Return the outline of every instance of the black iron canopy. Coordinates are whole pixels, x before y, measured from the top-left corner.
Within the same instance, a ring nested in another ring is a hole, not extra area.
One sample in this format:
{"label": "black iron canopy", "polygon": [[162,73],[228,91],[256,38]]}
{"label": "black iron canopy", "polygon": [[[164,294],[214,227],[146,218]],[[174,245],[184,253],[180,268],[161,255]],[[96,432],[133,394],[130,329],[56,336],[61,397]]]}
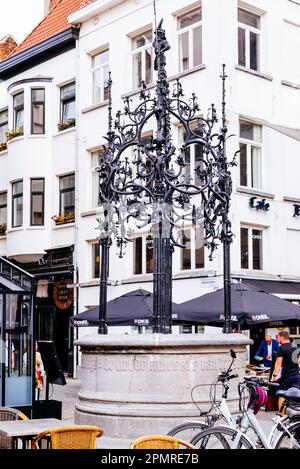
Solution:
{"label": "black iron canopy", "polygon": [[[181,81],[177,80],[171,91],[166,70],[166,53],[170,49],[161,20],[155,32],[154,48],[155,56],[154,67],[157,73],[155,92],[151,94],[145,83],[141,84],[139,104],[135,106],[130,98],[125,99],[123,112],[118,111],[114,118],[112,111],[112,81],[110,76],[108,84],[109,92],[109,129],[106,137],[107,143],[99,162],[100,202],[103,207],[103,213],[99,218],[101,257],[99,318],[99,333],[107,333],[106,317],[107,289],[107,264],[111,242],[115,238],[121,258],[124,254],[126,244],[134,240],[134,228],[148,227],[152,238],[151,245],[154,251],[154,322],[154,333],[171,333],[172,277],[172,254],[175,246],[183,247],[182,235],[186,226],[202,228],[203,242],[212,256],[220,241],[224,247],[224,269],[226,314],[225,331],[230,332],[230,244],[232,240],[231,224],[228,217],[232,187],[230,168],[236,161],[228,162],[226,155],[227,125],[225,95],[226,74],[224,65],[221,77],[223,85],[222,120],[220,128],[214,104],[204,118],[195,93],[186,101]],[[198,183],[193,182],[194,177],[187,170],[190,148],[196,145],[199,149],[195,171]],[[177,148],[173,143],[172,124],[180,125],[184,131],[183,143]],[[144,133],[153,128],[153,135],[145,140]]]}

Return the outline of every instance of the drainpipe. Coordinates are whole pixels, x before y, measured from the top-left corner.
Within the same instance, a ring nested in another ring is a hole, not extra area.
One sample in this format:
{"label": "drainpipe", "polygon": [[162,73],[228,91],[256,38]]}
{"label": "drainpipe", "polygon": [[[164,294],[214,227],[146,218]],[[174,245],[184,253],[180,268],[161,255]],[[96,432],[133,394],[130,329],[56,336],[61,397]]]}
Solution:
{"label": "drainpipe", "polygon": [[[79,79],[79,75],[80,65],[79,61],[80,57],[79,48],[79,35],[76,39],[75,56],[75,72],[76,94],[76,119],[75,142],[75,228],[74,251],[74,276],[73,280],[74,286],[74,315],[79,314],[79,238],[79,221],[80,217],[79,192],[79,121],[80,114],[79,103],[80,90]],[[78,347],[73,345],[73,378],[77,378],[78,354]],[[73,326],[73,340],[78,339],[78,328]]]}

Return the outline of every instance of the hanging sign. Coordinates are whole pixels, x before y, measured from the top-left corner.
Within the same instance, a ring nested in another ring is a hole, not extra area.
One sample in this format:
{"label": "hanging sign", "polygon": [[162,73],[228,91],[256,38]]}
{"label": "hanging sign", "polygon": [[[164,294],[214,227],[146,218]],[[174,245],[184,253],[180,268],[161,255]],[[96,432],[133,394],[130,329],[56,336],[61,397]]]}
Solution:
{"label": "hanging sign", "polygon": [[60,280],[59,280],[54,283],[53,296],[54,302],[57,308],[62,310],[66,309],[70,307],[73,301],[73,289],[68,287],[72,282],[72,280],[68,279],[62,279]]}

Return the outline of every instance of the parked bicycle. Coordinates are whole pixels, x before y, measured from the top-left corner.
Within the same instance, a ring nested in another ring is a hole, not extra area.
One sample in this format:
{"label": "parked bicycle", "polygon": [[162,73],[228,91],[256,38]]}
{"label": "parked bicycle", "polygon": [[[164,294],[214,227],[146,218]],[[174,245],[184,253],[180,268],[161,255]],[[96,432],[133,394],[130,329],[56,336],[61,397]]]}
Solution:
{"label": "parked bicycle", "polygon": [[[215,382],[210,386],[209,399],[211,403],[211,407],[208,411],[204,411],[199,405],[196,398],[196,392],[198,389],[203,387],[203,385],[198,385],[192,388],[191,393],[191,399],[192,401],[199,411],[199,416],[204,418],[201,420],[188,420],[172,429],[167,435],[175,436],[184,440],[185,441],[193,441],[196,436],[203,430],[214,426],[217,421],[223,417],[223,413],[227,413],[223,403],[228,399],[229,383],[232,379],[238,378],[238,374],[231,374],[233,365],[236,358],[236,354],[233,349],[230,351],[231,357],[231,362],[227,370],[219,374]],[[216,390],[218,385],[222,385],[222,399],[220,406],[216,405]],[[230,413],[227,415],[226,422],[230,421],[234,424]]]}
{"label": "parked bicycle", "polygon": [[[229,410],[224,394],[220,403],[213,402],[212,408],[225,419],[227,425],[212,426],[203,430],[191,440],[191,444],[200,449],[253,449],[257,447],[267,449],[300,449],[300,390],[292,388],[287,391],[277,391],[275,394],[285,398],[279,413],[272,419],[274,423],[273,427],[267,436],[256,416],[260,409],[267,404],[267,394],[265,389],[272,387],[278,388],[279,384],[271,382],[266,382],[261,378],[253,377],[251,378],[246,378],[238,385],[239,393],[239,408],[241,413],[235,422]],[[249,428],[254,432],[255,440],[247,435]],[[231,377],[225,377],[225,382]]]}
{"label": "parked bicycle", "polygon": [[[261,407],[267,404],[267,394],[264,388],[278,387],[278,383],[267,382],[260,378],[246,378],[238,385],[239,395],[239,408],[241,414],[234,420],[227,403],[229,388],[229,383],[232,379],[237,378],[237,374],[232,374],[232,366],[236,357],[234,351],[231,351],[232,362],[227,370],[219,374],[215,382],[211,385],[210,392],[211,409],[204,413],[200,411],[200,415],[205,416],[204,421],[188,421],[172,430],[169,434],[176,435],[185,435],[186,439],[199,449],[252,449],[258,447],[269,449],[300,449],[300,390],[292,388],[287,391],[279,391],[275,394],[285,398],[279,414],[273,419],[274,425],[268,437],[265,433],[256,417]],[[217,398],[217,385],[222,385],[222,398],[220,402]],[[247,434],[249,429],[253,430],[257,441],[252,441]],[[215,425],[221,419],[225,420],[225,425]],[[193,402],[199,407],[193,396],[193,392],[200,386],[196,386],[192,391]]]}

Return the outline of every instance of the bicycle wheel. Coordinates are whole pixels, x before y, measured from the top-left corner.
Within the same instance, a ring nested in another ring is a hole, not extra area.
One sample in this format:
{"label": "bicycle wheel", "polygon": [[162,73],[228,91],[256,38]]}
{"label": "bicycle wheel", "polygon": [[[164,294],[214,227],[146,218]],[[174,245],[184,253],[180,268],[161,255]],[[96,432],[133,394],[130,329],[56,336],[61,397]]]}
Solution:
{"label": "bicycle wheel", "polygon": [[171,430],[168,434],[170,436],[175,436],[180,439],[184,441],[190,442],[197,435],[203,430],[207,428],[207,426],[205,422],[186,422],[184,423],[179,425]]}
{"label": "bicycle wheel", "polygon": [[300,420],[295,423],[293,423],[287,427],[289,434],[287,432],[283,432],[281,436],[279,438],[275,446],[275,449],[300,449]]}
{"label": "bicycle wheel", "polygon": [[249,441],[242,435],[237,445],[236,445],[234,440],[238,433],[236,430],[227,427],[223,427],[214,427],[204,430],[195,437],[190,443],[198,449],[252,449],[253,447]]}

